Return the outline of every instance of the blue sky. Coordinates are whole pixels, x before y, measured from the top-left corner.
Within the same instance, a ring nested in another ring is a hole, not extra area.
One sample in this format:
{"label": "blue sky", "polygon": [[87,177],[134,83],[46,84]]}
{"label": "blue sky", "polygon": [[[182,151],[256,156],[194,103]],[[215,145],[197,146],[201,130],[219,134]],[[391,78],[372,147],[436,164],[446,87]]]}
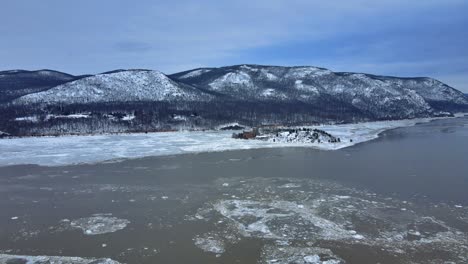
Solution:
{"label": "blue sky", "polygon": [[121,68],[149,68],[171,73],[197,67],[220,66],[245,63],[281,65],[309,65],[325,67],[335,71],[348,71],[401,76],[429,76],[439,79],[460,90],[468,92],[468,0],[379,0],[345,0],[341,1],[289,0],[250,0],[224,1],[216,0],[180,1],[143,0],[139,1],[95,0],[66,1],[60,0],[16,0],[3,2],[0,11],[0,69],[35,69],[50,68],[75,74],[96,73]]}

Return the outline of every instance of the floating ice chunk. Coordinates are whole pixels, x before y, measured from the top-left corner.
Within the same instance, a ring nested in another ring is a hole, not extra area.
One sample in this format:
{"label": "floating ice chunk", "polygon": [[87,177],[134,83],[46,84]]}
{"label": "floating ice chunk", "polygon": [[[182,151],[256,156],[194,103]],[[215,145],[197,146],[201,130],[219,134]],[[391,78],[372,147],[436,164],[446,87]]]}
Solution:
{"label": "floating ice chunk", "polygon": [[342,195],[337,195],[336,197],[340,199],[350,199],[351,197],[350,196]]}
{"label": "floating ice chunk", "polygon": [[318,255],[309,255],[304,257],[304,261],[307,263],[319,264],[321,263],[320,258]]}
{"label": "floating ice chunk", "polygon": [[[317,264],[337,264],[344,263],[339,257],[335,256],[331,250],[322,248],[312,247],[292,247],[288,246],[284,247],[280,247],[272,245],[268,245],[263,248],[261,254],[261,259],[259,263],[279,263],[284,264],[288,263]],[[321,257],[328,260],[325,261],[321,261]]]}
{"label": "floating ice chunk", "polygon": [[289,183],[282,185],[277,188],[300,188],[301,186],[301,185],[293,183]]}
{"label": "floating ice chunk", "polygon": [[108,258],[103,258],[99,259],[93,258],[68,257],[60,256],[28,256],[16,255],[0,254],[0,263],[16,263],[35,264],[46,263],[69,264],[120,264],[116,261]]}
{"label": "floating ice chunk", "polygon": [[463,206],[461,205],[455,205],[456,208],[463,208]]}
{"label": "floating ice chunk", "polygon": [[361,234],[356,234],[352,236],[354,237],[352,238],[360,240],[364,239],[364,236],[360,235]]}
{"label": "floating ice chunk", "polygon": [[16,216],[15,216],[10,218],[12,219],[10,220],[16,220],[20,218]]}
{"label": "floating ice chunk", "polygon": [[410,235],[417,236],[421,236],[421,233],[418,231],[413,230],[409,230],[408,233]]}
{"label": "floating ice chunk", "polygon": [[166,200],[170,197],[167,196],[162,196],[161,199]]}
{"label": "floating ice chunk", "polygon": [[229,185],[229,183],[223,183],[222,186],[224,187],[228,187]]}
{"label": "floating ice chunk", "polygon": [[217,254],[221,254],[225,252],[224,243],[222,240],[213,237],[208,235],[205,235],[201,236],[197,236],[194,240],[196,246],[202,250],[206,252],[209,252]]}
{"label": "floating ice chunk", "polygon": [[338,260],[333,260],[333,259],[331,260],[327,260],[320,263],[323,264],[338,264],[342,263],[342,262]]}
{"label": "floating ice chunk", "polygon": [[78,219],[71,222],[70,225],[73,228],[77,228],[83,230],[84,234],[89,235],[96,235],[115,232],[124,229],[130,222],[129,220],[116,218],[117,217],[102,216],[98,215],[91,217]]}

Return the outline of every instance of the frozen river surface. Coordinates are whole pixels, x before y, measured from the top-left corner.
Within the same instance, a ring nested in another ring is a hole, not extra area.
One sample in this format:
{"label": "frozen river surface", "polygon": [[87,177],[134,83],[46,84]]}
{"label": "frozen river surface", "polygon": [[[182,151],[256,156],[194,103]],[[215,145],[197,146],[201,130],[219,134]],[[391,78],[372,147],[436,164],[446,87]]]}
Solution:
{"label": "frozen river surface", "polygon": [[[82,148],[100,147],[104,153],[99,159],[81,160],[87,164],[60,166],[17,165],[0,167],[0,263],[260,263],[320,263],[324,264],[361,263],[468,263],[468,118],[441,120],[383,132],[376,140],[332,151],[324,151],[312,148],[263,148],[165,156],[149,157],[102,163],[95,161],[129,156],[116,152],[114,137],[133,138],[142,145],[123,143],[134,147],[134,157],[147,156],[143,138],[160,137],[165,135],[127,135],[88,137],[103,139],[89,142]],[[18,142],[46,140],[66,141],[65,146],[72,146],[70,139],[82,142],[84,137],[19,139]],[[55,165],[68,163],[67,158],[51,164],[49,156],[32,162],[18,162]],[[83,150],[65,151],[58,144],[48,150],[75,155]],[[24,153],[38,155],[41,145],[21,143],[36,150]],[[102,147],[107,137],[112,148]],[[189,152],[203,145],[195,142]],[[362,127],[348,131],[366,131]],[[207,139],[196,141],[215,144]],[[376,134],[363,132],[362,136]],[[111,148],[117,153],[111,157]]]}
{"label": "frozen river surface", "polygon": [[427,122],[431,119],[414,119],[412,120],[386,121],[339,125],[325,125],[315,127],[326,131],[337,137],[341,137],[341,143],[329,143],[325,142],[312,144],[288,143],[275,143],[256,140],[240,140],[231,138],[233,131],[180,132],[145,133],[109,135],[79,136],[47,137],[38,137],[7,139],[0,140],[0,166],[22,164],[35,164],[49,166],[54,166],[85,163],[92,163],[129,158],[138,158],[152,156],[160,156],[189,153],[214,152],[232,150],[285,147],[310,147],[325,150],[335,150],[377,138],[382,131],[399,127],[411,126],[417,123]]}

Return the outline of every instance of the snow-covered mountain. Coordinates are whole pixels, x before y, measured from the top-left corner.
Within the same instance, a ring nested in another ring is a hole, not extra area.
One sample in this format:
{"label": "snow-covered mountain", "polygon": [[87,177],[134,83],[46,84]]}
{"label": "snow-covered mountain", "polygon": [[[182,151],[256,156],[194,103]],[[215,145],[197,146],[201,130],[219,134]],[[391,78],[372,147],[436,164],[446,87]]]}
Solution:
{"label": "snow-covered mountain", "polygon": [[8,101],[21,96],[46,90],[58,85],[81,78],[86,76],[75,76],[57,71],[47,70],[30,71],[20,70],[12,70],[8,71],[0,71],[0,102]]}
{"label": "snow-covered mountain", "polygon": [[290,67],[247,65],[229,66],[231,67],[197,69],[171,75],[171,77],[187,84],[236,98],[241,98],[245,100],[261,100],[298,101],[306,103],[314,103],[327,97],[339,104],[345,104],[356,108],[364,112],[371,113],[378,118],[391,118],[397,116],[413,117],[434,112],[434,107],[442,104],[459,105],[468,105],[468,101],[462,93],[436,80],[429,78],[399,78],[357,73],[336,73],[324,68],[310,67]]}
{"label": "snow-covered mountain", "polygon": [[193,87],[175,82],[162,73],[157,71],[145,70],[127,70],[125,71],[118,71],[91,76],[57,86],[45,91],[26,95],[14,101],[17,104],[33,104],[37,103],[54,104],[79,104],[109,102],[127,102],[150,101],[160,101],[183,100],[191,101],[196,100],[209,100],[210,96],[201,92]]}
{"label": "snow-covered mountain", "polygon": [[[223,124],[235,122],[248,126],[267,125],[296,125],[329,122],[347,122],[410,118],[449,114],[456,111],[468,111],[468,98],[459,91],[431,78],[400,78],[357,73],[335,72],[324,68],[305,66],[290,67],[251,65],[238,65],[218,68],[200,68],[170,75],[151,70],[117,70],[90,76],[74,76],[52,71],[35,71],[33,80],[45,85],[31,89],[29,72],[13,71],[0,73],[0,85],[9,80],[17,86],[21,93],[0,104],[0,130],[14,135],[142,131],[157,131],[184,128],[196,129],[213,128]],[[83,116],[87,118],[48,118],[52,116]]]}

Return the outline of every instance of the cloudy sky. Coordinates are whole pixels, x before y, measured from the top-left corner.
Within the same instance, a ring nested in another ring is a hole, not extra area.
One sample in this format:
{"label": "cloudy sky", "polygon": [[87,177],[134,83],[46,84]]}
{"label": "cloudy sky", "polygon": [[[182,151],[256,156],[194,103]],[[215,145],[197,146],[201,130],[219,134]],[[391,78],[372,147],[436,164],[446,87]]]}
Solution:
{"label": "cloudy sky", "polygon": [[146,68],[171,73],[197,67],[220,66],[235,64],[304,65],[322,66],[337,71],[349,71],[402,76],[429,76],[437,78],[458,89],[468,92],[468,1],[464,0],[328,0],[257,0],[222,1],[218,0],[142,0],[136,1],[96,0],[65,1],[61,0],[16,0],[2,2],[0,13],[0,70],[13,69],[35,69],[50,68],[75,74],[96,73],[121,68]]}

